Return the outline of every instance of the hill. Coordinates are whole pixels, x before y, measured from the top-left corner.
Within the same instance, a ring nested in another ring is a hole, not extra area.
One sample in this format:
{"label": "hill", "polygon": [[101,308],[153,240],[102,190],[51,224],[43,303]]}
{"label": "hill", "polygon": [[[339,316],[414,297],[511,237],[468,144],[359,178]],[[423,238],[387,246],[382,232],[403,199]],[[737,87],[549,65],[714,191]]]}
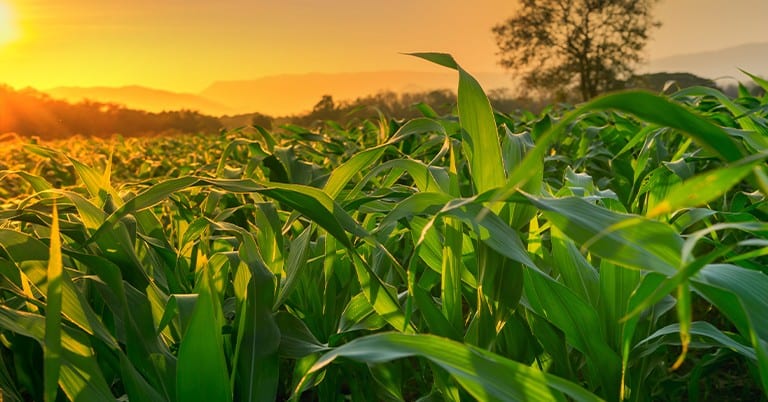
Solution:
{"label": "hill", "polygon": [[[446,89],[455,90],[456,73],[438,70],[434,72],[400,71],[288,74],[262,77],[250,80],[224,80],[215,82],[198,94],[181,93],[138,86],[110,87],[60,87],[43,91],[53,97],[73,103],[88,100],[105,103],[115,103],[129,108],[157,112],[172,110],[193,110],[204,114],[219,116],[258,112],[264,114],[275,116],[295,115],[310,112],[315,104],[327,94],[338,100],[351,100],[383,92],[415,93]],[[487,91],[511,86],[510,76],[502,73],[481,73],[475,75]]]}
{"label": "hill", "polygon": [[768,42],[763,43],[753,43],[711,51],[677,55],[650,61],[647,71],[654,72],[680,72],[684,71],[700,76],[712,79],[716,79],[729,76],[734,77],[742,81],[748,81],[747,77],[738,70],[742,69],[756,75],[768,76]]}
{"label": "hill", "polygon": [[128,108],[144,110],[150,112],[158,112],[174,110],[191,110],[210,115],[221,115],[233,113],[231,108],[221,103],[212,101],[196,94],[180,93],[138,86],[126,86],[122,87],[59,87],[44,91],[53,97],[75,103],[84,100],[88,100],[106,103],[114,103],[122,105]]}

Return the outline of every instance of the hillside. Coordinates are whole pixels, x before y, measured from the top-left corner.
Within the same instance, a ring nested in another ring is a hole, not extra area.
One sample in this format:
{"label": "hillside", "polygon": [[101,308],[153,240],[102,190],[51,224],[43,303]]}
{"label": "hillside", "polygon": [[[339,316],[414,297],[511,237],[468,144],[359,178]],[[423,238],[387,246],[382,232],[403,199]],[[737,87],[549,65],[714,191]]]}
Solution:
{"label": "hillside", "polygon": [[[455,74],[450,72],[381,71],[376,72],[287,74],[262,77],[250,80],[228,80],[216,81],[199,93],[181,93],[138,86],[110,87],[60,87],[43,91],[53,97],[71,102],[78,102],[86,99],[99,102],[119,104],[129,108],[158,112],[169,110],[194,110],[205,114],[218,116],[257,112],[274,116],[294,115],[311,111],[313,106],[325,95],[330,95],[339,100],[351,100],[382,92],[413,93],[444,89],[455,89]],[[487,90],[511,86],[509,75],[499,73],[480,73],[477,78]]]}
{"label": "hillside", "polygon": [[231,108],[222,103],[212,101],[196,94],[180,93],[138,86],[126,86],[122,87],[59,87],[44,91],[53,97],[75,103],[86,99],[106,103],[116,103],[132,109],[138,109],[153,112],[159,112],[173,110],[191,110],[210,115],[219,115],[228,114],[234,112]]}
{"label": "hillside", "polygon": [[651,61],[646,69],[650,72],[687,72],[711,79],[731,76],[743,81],[748,79],[738,69],[742,69],[756,75],[768,76],[768,42],[747,44],[711,51],[677,55]]}

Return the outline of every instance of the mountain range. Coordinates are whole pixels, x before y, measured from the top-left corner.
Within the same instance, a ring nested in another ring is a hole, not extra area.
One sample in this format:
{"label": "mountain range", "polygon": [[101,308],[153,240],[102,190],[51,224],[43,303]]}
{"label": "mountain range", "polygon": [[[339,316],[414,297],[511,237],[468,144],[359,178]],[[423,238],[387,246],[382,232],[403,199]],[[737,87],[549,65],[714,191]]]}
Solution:
{"label": "mountain range", "polygon": [[[378,72],[324,73],[292,74],[269,76],[251,80],[227,81],[217,81],[197,94],[173,92],[138,86],[114,87],[60,87],[43,91],[54,97],[73,102],[87,100],[116,103],[129,107],[154,112],[169,110],[190,109],[217,116],[256,112],[274,116],[288,115],[309,111],[325,95],[332,95],[335,100],[348,100],[384,91],[403,92],[413,92],[455,88],[457,79],[456,73],[445,72],[382,71]],[[480,73],[475,76],[485,87],[491,89],[509,86],[510,77],[501,73]]]}
{"label": "mountain range", "polygon": [[725,79],[734,79],[743,81],[749,78],[740,71],[740,69],[755,75],[762,76],[768,75],[768,43],[750,43],[718,50],[678,55],[652,60],[648,66],[649,72],[689,72],[699,76],[716,80]]}
{"label": "mountain range", "polygon": [[[371,72],[287,74],[263,77],[251,80],[228,80],[216,81],[199,93],[180,93],[137,86],[113,87],[60,87],[45,91],[53,97],[72,101],[89,100],[122,104],[128,107],[155,112],[166,110],[190,109],[217,116],[256,112],[276,116],[302,113],[310,110],[325,95],[332,95],[335,100],[348,100],[383,91],[410,92],[456,88],[456,73],[448,71],[428,72],[402,71]],[[688,72],[707,78],[736,77],[742,80],[748,79],[740,73],[739,68],[756,75],[768,76],[768,42],[741,45],[713,51],[677,55],[650,61],[640,72]],[[501,73],[481,73],[473,73],[487,91],[511,86],[511,76]]]}
{"label": "mountain range", "polygon": [[197,94],[181,93],[133,85],[120,87],[58,87],[44,91],[53,98],[57,98],[72,102],[88,100],[121,104],[131,108],[155,112],[160,112],[166,110],[179,110],[183,109],[194,110],[213,115],[222,115],[234,113],[234,109],[213,100]]}

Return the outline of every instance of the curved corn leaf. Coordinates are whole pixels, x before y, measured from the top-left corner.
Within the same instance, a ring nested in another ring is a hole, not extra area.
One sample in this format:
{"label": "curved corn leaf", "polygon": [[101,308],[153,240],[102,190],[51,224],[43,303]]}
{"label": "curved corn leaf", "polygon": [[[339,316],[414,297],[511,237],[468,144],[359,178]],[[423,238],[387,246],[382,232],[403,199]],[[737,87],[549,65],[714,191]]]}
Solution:
{"label": "curved corn leaf", "polygon": [[482,88],[476,79],[459,66],[449,54],[429,53],[410,53],[412,55],[458,71],[459,75],[458,100],[458,108],[460,124],[467,134],[462,143],[463,149],[469,163],[471,178],[477,194],[503,186],[506,182],[506,176],[504,164],[501,155],[500,139],[490,103]]}
{"label": "curved corn leaf", "polygon": [[[709,322],[701,321],[695,321],[691,323],[689,331],[692,338],[691,348],[723,347],[733,351],[752,361],[757,361],[757,356],[753,348],[742,343],[720,330]],[[671,324],[657,330],[652,334],[635,345],[635,349],[643,349],[642,353],[650,353],[660,346],[665,344],[672,345],[680,345],[680,340],[679,336],[680,328],[680,324]]]}
{"label": "curved corn leaf", "polygon": [[[565,400],[562,393],[577,401],[600,401],[601,399],[573,383],[475,347],[431,335],[408,335],[393,333],[383,333],[356,339],[325,354],[313,365],[308,374],[316,372],[325,367],[338,357],[344,357],[367,363],[380,363],[410,356],[420,356],[430,360],[450,373],[471,395],[479,400],[500,401]],[[309,379],[305,375],[302,384]]]}
{"label": "curved corn leaf", "polygon": [[542,209],[545,217],[554,225],[569,237],[590,251],[617,264],[643,270],[652,270],[668,275],[674,275],[681,264],[682,239],[671,226],[634,215],[620,214],[592,204],[579,198],[546,199],[527,196],[531,203]]}

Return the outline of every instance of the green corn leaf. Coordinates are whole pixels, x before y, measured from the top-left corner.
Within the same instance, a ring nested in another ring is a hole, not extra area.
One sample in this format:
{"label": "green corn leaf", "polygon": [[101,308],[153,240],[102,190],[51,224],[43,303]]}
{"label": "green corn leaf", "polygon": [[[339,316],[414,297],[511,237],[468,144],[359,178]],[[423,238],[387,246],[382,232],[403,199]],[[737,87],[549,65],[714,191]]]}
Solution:
{"label": "green corn leaf", "polygon": [[601,263],[599,271],[599,278],[600,294],[599,311],[609,344],[615,350],[620,350],[622,330],[625,324],[621,320],[627,312],[629,301],[633,293],[642,280],[642,275],[641,271],[620,267],[603,260]]}
{"label": "green corn leaf", "polygon": [[616,213],[589,203],[579,198],[546,199],[527,196],[534,205],[544,210],[544,216],[554,225],[569,237],[590,251],[617,264],[643,270],[652,270],[668,275],[674,275],[681,264],[682,238],[668,225],[637,216]]}
{"label": "green corn leaf", "polygon": [[654,95],[648,92],[638,91],[628,91],[599,97],[582,107],[587,110],[593,110],[612,109],[632,114],[649,123],[677,129],[689,135],[703,147],[720,156],[727,161],[731,162],[741,159],[742,153],[731,138],[723,129],[711,123],[687,109],[660,96]]}
{"label": "green corn leaf", "polygon": [[11,174],[15,174],[21,177],[29,183],[36,192],[41,193],[40,196],[46,198],[53,196],[45,191],[53,189],[53,187],[47,180],[42,177],[28,172],[22,171],[4,170],[6,171],[0,171],[0,181],[4,180],[6,176]]}
{"label": "green corn leaf", "polygon": [[412,288],[415,305],[426,322],[431,332],[436,335],[446,337],[455,340],[460,340],[462,336],[463,322],[460,327],[454,323],[450,322],[445,313],[435,306],[435,301],[431,296],[428,291],[417,285]]}
{"label": "green corn leaf", "polygon": [[[410,356],[420,356],[430,360],[447,371],[476,399],[490,401],[565,400],[562,393],[577,401],[597,401],[601,399],[571,382],[488,352],[478,348],[430,335],[409,335],[393,333],[383,333],[356,339],[323,355],[310,370],[309,374],[319,371],[338,357],[345,357],[366,363],[381,363]],[[309,379],[305,376],[302,383]]]}
{"label": "green corn leaf", "polygon": [[756,75],[750,73],[742,69],[740,69],[740,71],[750,77],[754,82],[760,86],[763,90],[768,91],[768,80],[765,79]]}
{"label": "green corn leaf", "polygon": [[336,198],[350,180],[356,175],[360,174],[361,171],[374,165],[382,156],[386,150],[388,143],[380,146],[368,149],[355,155],[349,160],[337,168],[333,170],[325,186],[324,190],[331,198]]}
{"label": "green corn leaf", "polygon": [[242,243],[237,254],[241,263],[236,274],[235,284],[239,302],[237,328],[237,336],[235,342],[233,365],[235,369],[233,375],[235,396],[240,400],[249,401],[274,400],[277,387],[277,354],[281,336],[279,329],[274,320],[272,311],[275,290],[274,276],[265,264],[252,234],[240,227],[219,221],[216,226],[236,233]]}
{"label": "green corn leaf", "polygon": [[650,217],[655,217],[673,212],[679,209],[689,207],[698,207],[719,197],[740,182],[767,158],[768,154],[757,154],[725,167],[700,174],[678,185],[674,186],[664,199],[653,207],[646,215]]}
{"label": "green corn leaf", "polygon": [[[222,177],[226,167],[226,163],[229,157],[234,150],[239,147],[244,146],[255,153],[258,160],[262,160],[270,155],[270,153],[265,151],[261,148],[261,143],[257,141],[240,138],[233,141],[230,141],[222,153],[216,171],[216,177]],[[270,148],[274,148],[274,139],[270,143],[271,137],[265,137]]]}
{"label": "green corn leaf", "polygon": [[450,55],[434,53],[412,53],[412,55],[458,71],[459,75],[458,106],[460,123],[467,135],[466,139],[462,142],[463,148],[469,162],[471,177],[477,194],[503,186],[506,182],[506,175],[501,154],[500,140],[490,102],[476,79],[459,66]]}
{"label": "green corn leaf", "polygon": [[149,278],[140,260],[133,247],[133,243],[125,226],[116,219],[113,224],[107,224],[108,220],[104,211],[78,194],[70,192],[63,192],[64,195],[72,201],[78,210],[79,216],[90,233],[93,230],[91,239],[78,245],[83,248],[93,240],[103,252],[102,256],[119,266],[124,267],[123,275],[135,288],[144,289],[149,285]]}
{"label": "green corn leaf", "polygon": [[44,147],[39,145],[27,144],[24,149],[47,158],[63,157],[69,160],[88,191],[93,197],[97,197],[102,201],[106,201],[109,196],[118,207],[122,202],[122,200],[117,192],[110,184],[109,176],[104,174],[109,172],[111,164],[108,165],[108,170],[104,173],[100,173],[91,167],[61,152],[48,147]]}
{"label": "green corn leaf", "polygon": [[442,309],[443,313],[452,326],[457,330],[463,329],[462,297],[461,290],[462,283],[461,278],[464,269],[462,261],[462,250],[463,240],[461,222],[454,218],[445,217],[444,222],[444,240],[441,278],[441,293]]}
{"label": "green corn leaf", "polygon": [[275,304],[275,308],[281,305],[288,298],[295,287],[300,274],[307,261],[310,236],[313,231],[311,227],[307,227],[292,243],[285,267],[286,276],[279,291]]}
{"label": "green corn leaf", "polygon": [[119,355],[120,363],[120,368],[122,373],[127,395],[129,398],[139,400],[143,399],[147,400],[160,401],[167,400],[141,376],[139,372],[122,353]]}
{"label": "green corn leaf", "polygon": [[690,329],[692,320],[692,315],[691,294],[687,281],[677,287],[677,301],[676,306],[680,332],[680,340],[682,349],[678,358],[669,369],[676,370],[681,367],[685,360],[690,345],[691,339]]}
{"label": "green corn leaf", "polygon": [[[173,373],[175,369],[175,358],[167,347],[155,337],[156,331],[149,301],[146,296],[123,282],[120,267],[102,257],[67,250],[66,254],[89,268],[100,280],[97,284],[99,290],[102,283],[107,289],[101,292],[114,314],[124,323],[125,333],[117,333],[117,339],[126,339],[127,358],[120,353],[120,367],[127,382],[131,382],[130,387],[138,387],[126,389],[131,397],[140,389],[150,387],[164,395],[163,400],[172,400],[175,387]],[[147,379],[142,378],[138,372],[142,373]],[[138,395],[149,395],[142,391]]]}
{"label": "green corn leaf", "polygon": [[686,88],[674,94],[672,98],[677,98],[687,96],[709,96],[715,98],[736,117],[736,121],[741,125],[741,128],[765,135],[768,135],[768,126],[765,125],[765,121],[761,123],[756,120],[754,116],[748,115],[748,110],[742,106],[734,102],[721,92],[715,89],[706,87],[696,86],[694,87]]}
{"label": "green corn leaf", "polygon": [[104,202],[110,202],[117,206],[122,205],[122,200],[116,190],[111,186],[109,176],[98,172],[94,169],[73,158],[69,157],[68,158],[73,165],[80,178],[88,189],[92,196],[95,197]]}
{"label": "green corn leaf", "polygon": [[604,395],[611,399],[618,396],[621,372],[619,355],[610,347],[596,309],[577,296],[568,288],[546,276],[531,270],[526,270],[524,283],[526,296],[533,311],[545,318],[564,333],[568,343],[585,354],[589,362],[600,375],[596,380],[602,383]]}
{"label": "green corn leaf", "polygon": [[[692,339],[690,348],[712,348],[723,347],[733,351],[752,361],[757,361],[757,356],[753,348],[742,343],[720,330],[709,322],[701,321],[696,321],[691,323],[689,330]],[[656,350],[659,346],[666,345],[680,345],[680,339],[679,335],[681,330],[680,324],[675,323],[659,329],[649,336],[636,344],[635,349],[644,348],[643,353],[650,353]]]}
{"label": "green corn leaf", "polygon": [[398,130],[387,142],[379,146],[367,149],[357,154],[341,165],[332,171],[330,176],[324,188],[325,192],[332,198],[337,199],[340,192],[353,177],[365,169],[374,168],[388,147],[411,136],[433,132],[445,134],[445,130],[443,126],[434,120],[428,119],[415,119],[409,121],[401,127]]}
{"label": "green corn leaf", "polygon": [[218,180],[188,177],[169,180],[156,184],[127,202],[108,217],[104,223],[91,237],[90,242],[112,230],[112,225],[127,214],[150,207],[161,201],[166,199],[172,194],[187,188],[201,186],[212,186],[228,191],[245,193],[250,192],[256,192],[284,203],[312,219],[320,226],[333,235],[347,247],[353,247],[345,231],[361,237],[368,237],[368,233],[364,230],[344,211],[342,207],[321,190],[311,187],[291,184],[269,183],[268,187],[251,180]]}
{"label": "green corn leaf", "polygon": [[56,401],[60,372],[62,348],[61,332],[62,328],[62,282],[63,268],[57,209],[54,204],[53,213],[53,220],[51,228],[51,237],[47,277],[46,310],[45,325],[44,360],[45,400],[49,402]]}
{"label": "green corn leaf", "polygon": [[402,331],[408,333],[413,333],[414,329],[412,325],[407,319],[396,297],[395,290],[393,286],[384,282],[356,252],[350,252],[353,263],[362,292],[373,308],[376,312],[398,331]]}
{"label": "green corn leaf", "polygon": [[329,349],[327,345],[321,343],[312,333],[303,321],[289,313],[285,312],[280,312],[275,315],[275,321],[279,329],[281,335],[280,344],[280,356],[297,359],[320,352],[324,352]]}
{"label": "green corn leaf", "polygon": [[13,260],[21,262],[21,261],[44,260],[49,258],[50,246],[46,246],[43,242],[27,234],[17,231],[6,229],[0,229],[0,245],[8,254]]}
{"label": "green corn leaf", "polygon": [[411,177],[419,191],[426,192],[434,192],[441,191],[449,194],[446,171],[438,167],[431,166],[419,161],[408,159],[396,159],[381,163],[372,169],[356,186],[354,192],[358,191],[371,181],[371,179],[382,172],[386,170],[407,172]]}
{"label": "green corn leaf", "polygon": [[[62,250],[60,240],[54,241],[52,237],[50,252],[39,249],[40,253],[34,258],[49,258],[47,271],[43,271],[43,266],[30,265],[25,267],[24,274],[28,276],[49,278],[46,282],[38,285],[39,290],[48,294],[53,290],[55,304],[47,309],[54,307],[53,311],[58,311],[61,319],[65,322],[71,323],[90,335],[96,336],[109,347],[114,350],[119,348],[116,341],[99,319],[97,315],[90,306],[82,292],[75,286],[67,272],[63,270],[62,259]],[[51,229],[51,233],[58,233],[58,218],[54,218],[56,223]],[[59,264],[60,268],[51,271],[52,265]],[[34,250],[34,242],[26,243]],[[55,280],[51,278],[51,273],[55,274]],[[52,249],[55,244],[57,250]]]}
{"label": "green corn leaf", "polygon": [[557,227],[553,227],[551,231],[552,253],[552,257],[555,263],[554,265],[564,284],[584,300],[590,302],[595,305],[598,298],[599,277],[597,271],[586,259],[579,251],[574,242],[566,237]]}
{"label": "green corn leaf", "polygon": [[685,108],[662,97],[641,91],[625,91],[598,97],[565,115],[555,124],[538,137],[536,145],[516,168],[510,172],[507,185],[496,195],[495,199],[506,199],[531,179],[530,172],[536,171],[537,166],[549,151],[552,144],[562,135],[566,128],[589,112],[608,109],[616,110],[633,114],[649,123],[664,127],[671,127],[682,131],[699,143],[704,148],[730,162],[736,161],[742,158],[742,153],[728,134],[722,129],[700,117]]}
{"label": "green corn leaf", "polygon": [[359,293],[352,297],[342,312],[339,320],[338,329],[339,332],[348,332],[362,329],[373,330],[381,329],[386,325],[386,321],[377,314],[366,297],[363,293]]}

